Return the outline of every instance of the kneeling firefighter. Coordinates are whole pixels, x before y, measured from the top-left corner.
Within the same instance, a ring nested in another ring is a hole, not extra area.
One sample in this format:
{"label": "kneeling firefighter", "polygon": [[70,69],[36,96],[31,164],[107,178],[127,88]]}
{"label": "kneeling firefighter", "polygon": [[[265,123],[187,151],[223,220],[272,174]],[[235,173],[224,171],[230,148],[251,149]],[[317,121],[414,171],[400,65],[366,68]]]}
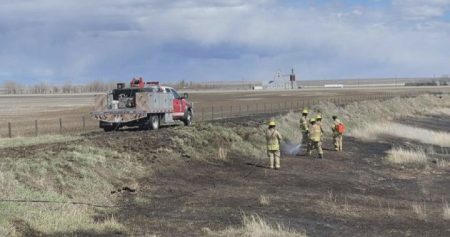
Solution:
{"label": "kneeling firefighter", "polygon": [[275,121],[271,121],[270,120],[268,129],[266,132],[267,149],[267,153],[269,157],[269,167],[272,169],[279,169],[280,167],[280,145],[282,138],[281,134],[275,129],[276,125]]}

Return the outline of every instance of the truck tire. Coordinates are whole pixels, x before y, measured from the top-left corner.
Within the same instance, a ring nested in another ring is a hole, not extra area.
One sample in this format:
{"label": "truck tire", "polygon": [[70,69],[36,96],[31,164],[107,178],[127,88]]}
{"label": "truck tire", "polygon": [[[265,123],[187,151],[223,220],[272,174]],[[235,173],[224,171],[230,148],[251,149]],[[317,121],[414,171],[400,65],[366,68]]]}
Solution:
{"label": "truck tire", "polygon": [[108,132],[120,130],[119,129],[120,126],[115,124],[114,125],[108,126],[104,126],[103,128],[105,132]]}
{"label": "truck tire", "polygon": [[186,113],[185,117],[183,121],[183,122],[185,126],[190,126],[192,123],[192,117],[193,119],[192,113],[189,109]]}
{"label": "truck tire", "polygon": [[153,130],[158,130],[160,126],[160,119],[158,115],[153,115],[155,116],[151,116],[150,119],[150,128]]}

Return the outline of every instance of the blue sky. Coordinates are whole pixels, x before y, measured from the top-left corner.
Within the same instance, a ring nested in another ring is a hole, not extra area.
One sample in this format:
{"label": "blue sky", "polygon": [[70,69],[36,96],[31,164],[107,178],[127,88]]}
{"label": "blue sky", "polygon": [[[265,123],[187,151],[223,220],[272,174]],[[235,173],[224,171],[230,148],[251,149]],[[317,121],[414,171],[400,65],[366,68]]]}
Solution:
{"label": "blue sky", "polygon": [[450,50],[450,0],[330,0],[307,0],[303,1],[283,0],[92,0],[0,0],[0,82],[8,80],[20,80],[27,83],[62,83],[66,81],[81,83],[93,80],[125,81],[134,76],[140,75],[149,80],[172,81],[251,80],[270,80],[278,69],[286,73],[293,67],[299,78],[304,80],[346,78],[403,77],[437,76],[450,74],[449,60]]}

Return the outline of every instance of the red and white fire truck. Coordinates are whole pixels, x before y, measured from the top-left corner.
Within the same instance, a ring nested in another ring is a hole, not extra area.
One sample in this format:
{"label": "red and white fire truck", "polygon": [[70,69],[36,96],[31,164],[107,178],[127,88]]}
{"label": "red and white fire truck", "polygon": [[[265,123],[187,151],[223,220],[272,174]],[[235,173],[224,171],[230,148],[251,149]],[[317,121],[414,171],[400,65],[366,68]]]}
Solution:
{"label": "red and white fire truck", "polygon": [[182,122],[187,126],[191,125],[193,118],[193,104],[187,101],[188,94],[179,95],[175,89],[165,86],[161,86],[159,82],[146,82],[141,78],[133,78],[130,83],[130,87],[126,87],[124,83],[118,83],[117,88],[107,93],[96,95],[95,100],[95,111],[91,113],[92,117],[100,121],[100,127],[107,131],[113,131],[125,126],[130,127],[139,127],[143,129],[157,129],[162,125],[167,125],[174,124],[178,121]]}

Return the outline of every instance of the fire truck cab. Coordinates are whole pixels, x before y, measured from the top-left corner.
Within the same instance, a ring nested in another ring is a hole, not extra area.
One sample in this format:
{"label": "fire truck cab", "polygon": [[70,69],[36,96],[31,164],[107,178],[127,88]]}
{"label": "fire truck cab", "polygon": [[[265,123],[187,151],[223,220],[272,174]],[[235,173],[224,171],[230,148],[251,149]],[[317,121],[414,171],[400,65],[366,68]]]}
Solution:
{"label": "fire truck cab", "polygon": [[116,130],[122,127],[139,127],[145,129],[157,129],[162,125],[168,125],[177,123],[177,121],[181,121],[187,126],[191,125],[193,118],[193,104],[187,101],[188,97],[187,93],[180,95],[174,88],[166,86],[161,86],[159,82],[146,82],[141,78],[133,78],[130,83],[130,87],[125,87],[125,83],[118,83],[117,88],[105,94],[96,95],[95,102],[95,111],[91,113],[92,117],[100,121],[99,126],[106,131]]}

